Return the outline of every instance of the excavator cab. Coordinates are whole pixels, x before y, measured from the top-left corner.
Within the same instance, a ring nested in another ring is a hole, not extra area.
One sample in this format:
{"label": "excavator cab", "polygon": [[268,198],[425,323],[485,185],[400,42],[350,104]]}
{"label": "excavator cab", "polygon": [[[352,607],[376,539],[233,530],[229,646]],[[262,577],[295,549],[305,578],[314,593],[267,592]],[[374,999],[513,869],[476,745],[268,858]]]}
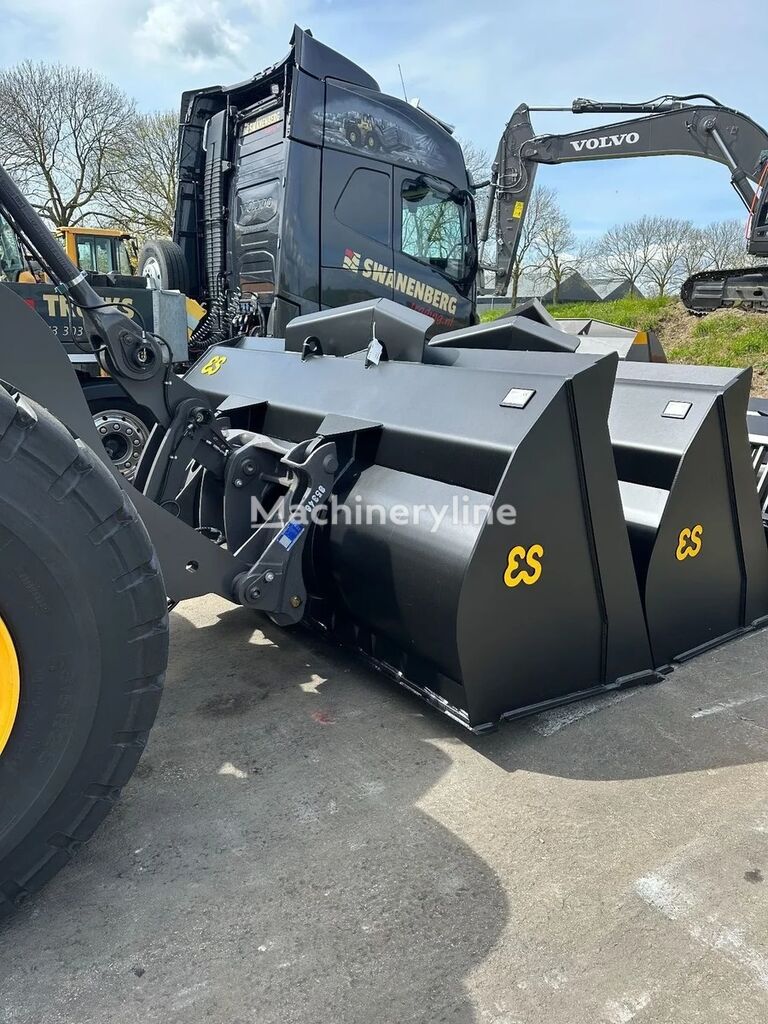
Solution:
{"label": "excavator cab", "polygon": [[759,180],[755,200],[751,209],[748,230],[748,252],[753,255],[768,255],[768,152],[764,154],[763,168]]}

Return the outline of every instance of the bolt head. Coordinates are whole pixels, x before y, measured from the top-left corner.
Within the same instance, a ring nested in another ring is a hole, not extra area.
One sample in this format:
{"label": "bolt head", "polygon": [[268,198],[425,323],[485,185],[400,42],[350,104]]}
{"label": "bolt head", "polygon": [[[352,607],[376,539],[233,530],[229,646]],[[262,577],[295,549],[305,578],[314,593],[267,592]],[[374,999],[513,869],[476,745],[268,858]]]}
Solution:
{"label": "bolt head", "polygon": [[234,486],[237,488],[242,488],[244,483],[242,479],[238,478],[234,480]]}
{"label": "bolt head", "polygon": [[293,595],[290,599],[290,606],[296,609],[300,607],[302,603],[302,599],[297,595]]}
{"label": "bolt head", "polygon": [[275,573],[272,571],[267,571],[264,578],[266,582],[270,583],[274,582],[275,578]]}

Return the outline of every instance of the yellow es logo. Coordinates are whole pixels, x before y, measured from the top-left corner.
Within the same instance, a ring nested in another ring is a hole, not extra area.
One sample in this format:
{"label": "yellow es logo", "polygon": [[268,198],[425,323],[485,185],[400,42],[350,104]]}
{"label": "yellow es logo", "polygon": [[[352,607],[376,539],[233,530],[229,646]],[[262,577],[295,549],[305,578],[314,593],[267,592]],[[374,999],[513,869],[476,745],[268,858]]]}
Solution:
{"label": "yellow es logo", "polygon": [[206,375],[212,375],[218,372],[227,361],[227,357],[222,355],[215,355],[210,358],[201,369],[201,372]]}
{"label": "yellow es logo", "polygon": [[[538,581],[542,572],[542,566],[541,562],[544,552],[543,546],[539,544],[533,544],[527,549],[522,546],[515,546],[509,551],[507,564],[504,574],[504,584],[509,587],[515,587],[521,583],[532,585]],[[520,568],[521,561],[525,563],[531,571]]]}
{"label": "yellow es logo", "polygon": [[695,557],[700,553],[702,546],[702,541],[703,527],[700,523],[690,528],[684,528],[680,531],[676,553],[677,560],[681,561],[689,557],[691,558]]}

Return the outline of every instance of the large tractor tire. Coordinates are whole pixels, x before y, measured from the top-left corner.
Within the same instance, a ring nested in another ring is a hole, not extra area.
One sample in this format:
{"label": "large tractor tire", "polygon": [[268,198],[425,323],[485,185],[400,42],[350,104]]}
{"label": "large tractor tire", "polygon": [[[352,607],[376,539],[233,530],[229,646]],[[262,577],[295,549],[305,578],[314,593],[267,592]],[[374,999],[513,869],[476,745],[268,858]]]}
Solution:
{"label": "large tractor tire", "polygon": [[167,239],[155,239],[143,244],[138,259],[138,275],[148,278],[151,287],[169,290],[177,290],[185,295],[188,290],[189,277],[183,252],[177,244]]}
{"label": "large tractor tire", "polygon": [[110,810],[138,762],[157,711],[167,659],[168,625],[165,589],[150,539],[128,498],[99,459],[40,406],[0,389],[0,918],[51,878],[89,837]]}

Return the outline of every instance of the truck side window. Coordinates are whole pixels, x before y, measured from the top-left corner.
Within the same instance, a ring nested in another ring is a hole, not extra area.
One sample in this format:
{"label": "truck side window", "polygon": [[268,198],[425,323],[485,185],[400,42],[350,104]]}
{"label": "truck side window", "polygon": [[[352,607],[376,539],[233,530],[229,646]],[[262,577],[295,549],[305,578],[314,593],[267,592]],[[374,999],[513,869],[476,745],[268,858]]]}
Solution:
{"label": "truck side window", "polygon": [[422,179],[403,181],[401,193],[401,249],[403,253],[436,268],[452,278],[460,279],[464,273],[465,231],[465,207],[445,194],[434,190]]}
{"label": "truck side window", "polygon": [[388,246],[391,238],[390,221],[390,179],[387,173],[365,168],[357,168],[350,176],[336,204],[335,211],[336,219],[356,232]]}

